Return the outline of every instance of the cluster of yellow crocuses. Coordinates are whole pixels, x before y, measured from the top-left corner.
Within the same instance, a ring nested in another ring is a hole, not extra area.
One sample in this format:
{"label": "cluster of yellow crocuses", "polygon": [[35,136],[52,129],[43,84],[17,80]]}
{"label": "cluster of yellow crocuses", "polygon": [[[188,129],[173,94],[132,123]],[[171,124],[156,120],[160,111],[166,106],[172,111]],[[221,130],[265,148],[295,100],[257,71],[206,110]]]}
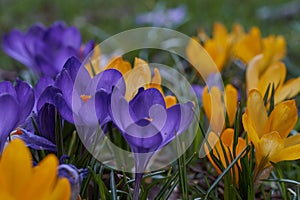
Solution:
{"label": "cluster of yellow crocuses", "polygon": [[[298,119],[298,115],[295,100],[290,100],[300,92],[300,77],[290,79],[286,82],[286,67],[282,60],[285,56],[286,52],[286,48],[285,39],[281,36],[269,36],[262,39],[260,31],[257,27],[252,27],[247,34],[240,25],[235,24],[231,33],[220,23],[215,23],[212,36],[210,39],[203,30],[199,31],[198,37],[203,46],[214,61],[220,71],[226,66],[226,64],[238,59],[244,63],[246,72],[247,102],[246,109],[242,117],[242,124],[250,142],[254,145],[256,161],[256,166],[262,170],[274,163],[286,160],[293,160],[300,159],[300,134],[291,135],[291,131],[294,127]],[[208,137],[209,146],[214,146],[212,152],[221,162],[225,168],[228,164],[224,161],[228,160],[232,162],[233,156],[228,154],[233,151],[234,130],[232,129],[237,109],[238,101],[238,91],[230,84],[225,86],[224,95],[218,87],[204,88],[202,99],[204,110],[210,122],[211,131]],[[239,137],[236,149],[236,155],[238,155],[246,145],[245,139]],[[208,157],[219,173],[223,173],[213,160],[209,154],[209,149],[207,145],[205,147]],[[273,100],[274,109],[269,113],[271,90],[272,86],[274,89]],[[229,127],[226,127],[225,123],[226,115],[229,122]],[[267,99],[262,99],[268,90]],[[226,147],[224,152],[220,143]],[[189,45],[187,51],[193,51]]]}

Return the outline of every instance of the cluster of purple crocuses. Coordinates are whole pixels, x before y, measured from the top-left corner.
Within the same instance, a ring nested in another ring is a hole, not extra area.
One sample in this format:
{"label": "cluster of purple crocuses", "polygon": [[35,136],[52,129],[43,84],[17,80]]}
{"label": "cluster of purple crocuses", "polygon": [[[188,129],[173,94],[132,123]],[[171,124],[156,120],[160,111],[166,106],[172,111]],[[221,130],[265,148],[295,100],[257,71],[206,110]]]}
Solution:
{"label": "cluster of purple crocuses", "polygon": [[[7,81],[0,82],[0,153],[11,137],[21,137],[29,147],[38,150],[57,151],[55,129],[58,118],[63,127],[64,123],[74,124],[80,122],[93,125],[97,122],[102,128],[111,123],[116,127],[128,143],[135,158],[139,159],[138,153],[149,153],[149,157],[142,162],[136,162],[136,169],[143,170],[154,152],[167,144],[187,129],[193,120],[193,104],[189,102],[182,104],[176,104],[168,109],[160,91],[155,88],[145,89],[141,87],[134,98],[128,102],[125,98],[126,85],[121,73],[115,69],[107,69],[92,77],[85,68],[81,66],[81,62],[95,46],[93,40],[83,45],[79,31],[74,27],[67,27],[63,22],[58,22],[49,27],[45,27],[39,24],[32,26],[25,34],[16,29],[4,35],[2,45],[4,52],[30,69],[38,79],[37,83],[33,86],[26,82],[18,79],[15,84]],[[66,170],[79,170],[74,166],[65,166],[59,166],[63,176]],[[91,116],[94,110],[96,120]]]}

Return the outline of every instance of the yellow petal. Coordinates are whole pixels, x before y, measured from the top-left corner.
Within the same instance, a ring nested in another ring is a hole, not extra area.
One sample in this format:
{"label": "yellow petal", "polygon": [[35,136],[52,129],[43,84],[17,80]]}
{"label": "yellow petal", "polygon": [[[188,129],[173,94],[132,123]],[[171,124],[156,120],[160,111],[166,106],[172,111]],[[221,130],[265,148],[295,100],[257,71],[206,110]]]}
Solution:
{"label": "yellow petal", "polygon": [[285,146],[285,147],[289,147],[295,145],[300,144],[300,134],[298,133],[292,136],[287,137],[284,142]]}
{"label": "yellow petal", "polygon": [[58,200],[56,199],[64,200],[68,200],[70,199],[71,191],[70,183],[69,183],[68,179],[64,178],[60,178],[62,179],[59,179],[57,184],[56,185],[56,186],[48,199],[53,200]]}
{"label": "yellow petal", "polygon": [[224,98],[227,113],[229,120],[230,126],[232,126],[234,122],[237,107],[238,97],[238,93],[236,89],[230,84],[227,84],[225,88],[225,100]]}
{"label": "yellow petal", "polygon": [[231,147],[233,143],[234,135],[234,130],[232,128],[228,128],[226,129],[222,132],[222,133],[220,138],[223,144],[229,147]]}
{"label": "yellow petal", "polygon": [[56,157],[51,154],[46,157],[34,168],[34,172],[30,182],[28,183],[28,187],[27,189],[23,191],[22,197],[26,198],[35,197],[37,198],[35,199],[42,199],[48,197],[51,193],[56,183],[57,177],[57,173],[58,161]]}
{"label": "yellow petal", "polygon": [[221,23],[220,22],[216,22],[214,23],[213,32],[213,38],[220,38],[225,39],[227,36],[227,30],[225,26]]}
{"label": "yellow petal", "polygon": [[15,139],[8,144],[8,145],[4,150],[2,154],[0,165],[0,191],[11,195],[16,197],[27,187],[27,183],[31,180],[32,172],[32,159],[31,154],[28,148],[26,148],[25,143],[20,139]]}
{"label": "yellow petal", "polygon": [[274,101],[275,99],[275,104],[276,104],[286,99],[288,99],[292,98],[297,95],[300,91],[300,77],[292,79],[291,79],[287,82],[280,88],[275,92]]}
{"label": "yellow petal", "polygon": [[282,138],[286,138],[295,125],[298,119],[298,116],[296,104],[294,100],[290,100],[288,101],[282,102],[276,105],[274,109],[270,115],[267,121],[267,124],[265,128],[265,132],[276,131],[279,133]]}
{"label": "yellow petal", "polygon": [[256,149],[259,160],[261,161],[262,158],[267,157],[269,161],[276,162],[278,161],[278,155],[284,148],[284,141],[276,131],[274,131],[263,135],[261,139],[257,148]]}
{"label": "yellow petal", "polygon": [[213,86],[208,94],[208,92],[207,86],[204,88],[202,100],[203,100],[203,104],[204,110],[207,116],[210,121],[210,125],[213,131],[217,132],[215,133],[220,133],[222,130],[224,126],[225,119],[224,106],[222,102],[221,93],[221,92],[217,87]]}
{"label": "yellow petal", "polygon": [[174,96],[168,96],[164,97],[164,99],[166,104],[166,108],[170,108],[171,107],[177,103],[176,97]]}
{"label": "yellow petal", "polygon": [[132,67],[131,68],[131,64],[127,61],[124,61],[122,57],[119,57],[112,59],[108,65],[107,65],[106,69],[115,69],[121,72],[123,76],[129,71],[130,71]]}
{"label": "yellow petal", "polygon": [[88,71],[91,77],[93,77],[95,73],[96,74],[100,73],[103,70],[100,67],[101,61],[100,63],[101,55],[101,51],[99,46],[95,47],[92,51],[92,55],[93,54],[90,59],[86,64],[85,67]]}
{"label": "yellow petal", "polygon": [[249,63],[246,70],[246,80],[248,93],[251,89],[258,89],[259,82],[259,78],[261,73],[264,69],[264,67],[261,63],[263,56],[264,55],[258,55],[254,57]]}
{"label": "yellow petal", "polygon": [[285,56],[286,52],[286,44],[285,39],[281,36],[275,37],[274,35],[270,35],[262,40],[263,46],[264,64],[269,64],[280,60]]}
{"label": "yellow petal", "polygon": [[204,46],[206,50],[213,60],[220,71],[222,70],[227,60],[228,48],[228,44],[226,43],[227,42],[210,39],[211,40],[207,40]]}
{"label": "yellow petal", "polygon": [[260,92],[260,93],[264,95],[266,91],[269,84],[274,84],[274,88],[276,89],[277,88],[285,81],[286,73],[286,68],[283,62],[275,62],[269,66],[265,72],[260,78],[258,88]]}
{"label": "yellow petal", "polygon": [[253,127],[257,133],[259,138],[261,138],[268,118],[265,106],[261,95],[260,92],[254,89],[249,92],[249,94],[247,102],[247,108],[249,120],[250,121],[252,122]]}
{"label": "yellow petal", "polygon": [[209,76],[210,74],[218,72],[218,69],[216,65],[212,59],[206,51],[195,38],[194,38],[190,40],[189,43],[186,48],[186,53],[188,60],[191,64],[200,74],[205,81]]}
{"label": "yellow petal", "polygon": [[254,144],[255,147],[257,147],[259,143],[259,136],[257,132],[254,127],[253,122],[249,119],[248,114],[248,110],[245,110],[247,111],[243,114],[242,119],[242,121],[245,131],[247,131],[248,136],[250,141]]}
{"label": "yellow petal", "polygon": [[135,60],[134,67],[132,70],[125,74],[124,78],[126,85],[126,92],[125,97],[128,101],[134,97],[140,87],[144,87],[148,85],[150,83],[151,79],[151,72],[148,63],[142,60],[143,59],[136,58]]}
{"label": "yellow petal", "polygon": [[249,34],[245,35],[235,44],[234,49],[234,56],[240,59],[246,63],[250,62],[251,59],[262,52],[261,37],[260,31],[257,27],[253,27],[249,32]]}
{"label": "yellow petal", "polygon": [[277,156],[275,157],[273,161],[276,162],[291,160],[295,160],[300,159],[300,144],[296,144],[298,145],[295,145],[285,148],[279,152]]}

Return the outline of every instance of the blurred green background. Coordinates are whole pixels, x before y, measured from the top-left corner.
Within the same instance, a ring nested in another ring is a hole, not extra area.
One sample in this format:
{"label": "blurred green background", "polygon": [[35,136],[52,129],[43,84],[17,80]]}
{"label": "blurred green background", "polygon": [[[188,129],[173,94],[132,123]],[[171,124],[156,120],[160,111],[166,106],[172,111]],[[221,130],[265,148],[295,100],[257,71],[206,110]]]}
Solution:
{"label": "blurred green background", "polygon": [[[131,28],[139,27],[134,20],[138,14],[153,11],[159,7],[172,8],[176,7],[180,5],[185,5],[187,9],[187,14],[185,22],[175,29],[190,36],[195,35],[198,28],[203,27],[210,34],[214,22],[218,21],[225,24],[227,28],[231,30],[232,24],[236,22],[242,24],[247,31],[252,26],[258,26],[261,30],[263,36],[271,34],[280,34],[286,37],[288,48],[288,56],[292,62],[293,66],[300,66],[300,56],[298,56],[300,48],[300,1],[275,0],[271,1],[251,0],[196,0],[190,1],[186,0],[179,3],[171,0],[159,1],[155,0],[143,1],[137,1],[129,0],[125,1],[109,0],[80,1],[62,0],[0,0],[0,30],[1,36],[15,27],[24,31],[30,26],[38,21],[48,26],[58,20],[63,20],[69,25],[74,25],[78,27],[82,33],[84,42],[93,39],[98,43],[110,36]],[[1,50],[0,54],[1,64],[0,68],[4,69],[15,70],[22,65],[10,58]]]}

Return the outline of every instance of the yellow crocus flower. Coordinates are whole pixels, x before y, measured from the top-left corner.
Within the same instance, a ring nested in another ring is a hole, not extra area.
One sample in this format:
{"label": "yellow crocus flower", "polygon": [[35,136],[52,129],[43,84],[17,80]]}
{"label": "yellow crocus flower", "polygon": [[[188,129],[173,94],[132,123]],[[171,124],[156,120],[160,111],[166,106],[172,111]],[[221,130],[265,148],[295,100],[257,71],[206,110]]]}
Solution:
{"label": "yellow crocus flower", "polygon": [[32,157],[30,152],[23,141],[19,139],[13,139],[4,150],[1,156],[0,165],[0,199],[13,200],[22,200],[26,199],[35,200],[52,200],[62,199],[69,200],[70,198],[70,182],[65,178],[58,179],[57,175],[58,159],[53,155],[49,155],[42,160],[36,167],[32,167]]}
{"label": "yellow crocus flower", "polygon": [[[206,85],[203,91],[202,99],[203,105],[204,110],[207,117],[210,121],[210,125],[213,131],[218,132],[219,132],[223,129],[225,121],[225,116],[226,112],[229,120],[230,127],[231,126],[233,126],[237,107],[238,97],[238,93],[236,89],[230,84],[229,84],[225,86],[224,101],[224,105],[222,99],[223,99],[222,94],[219,88],[215,86],[213,86],[208,92],[208,88]],[[225,103],[225,108],[224,106]]]}
{"label": "yellow crocus flower", "polygon": [[262,169],[270,165],[270,161],[275,163],[286,160],[293,160],[300,159],[300,133],[292,136],[288,136],[298,120],[298,116],[296,104],[294,100],[290,100],[282,102],[276,105],[268,117],[266,106],[265,107],[261,93],[257,90],[254,89],[250,91],[247,102],[247,109],[243,116],[243,125],[247,133],[255,148],[256,160],[257,165]]}
{"label": "yellow crocus flower", "polygon": [[264,62],[264,55],[259,55],[252,59],[247,68],[246,73],[246,80],[248,91],[252,89],[257,89],[263,96],[266,91],[269,84],[274,84],[275,92],[274,100],[275,104],[276,104],[286,99],[290,99],[296,95],[300,92],[300,77],[291,79],[285,83],[286,75],[286,67],[284,63],[280,61],[274,62],[267,66],[260,63]]}

